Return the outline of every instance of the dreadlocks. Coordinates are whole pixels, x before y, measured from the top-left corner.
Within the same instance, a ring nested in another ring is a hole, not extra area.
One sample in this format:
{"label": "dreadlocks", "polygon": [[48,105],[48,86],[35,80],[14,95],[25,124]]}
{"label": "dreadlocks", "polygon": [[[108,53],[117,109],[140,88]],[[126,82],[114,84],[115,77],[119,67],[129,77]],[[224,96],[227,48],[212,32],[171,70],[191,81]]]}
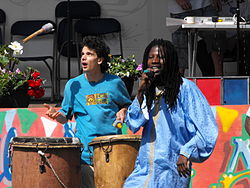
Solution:
{"label": "dreadlocks", "polygon": [[171,42],[166,40],[160,39],[154,39],[147,47],[145,50],[143,60],[143,70],[147,69],[148,67],[148,60],[150,49],[156,46],[160,47],[159,48],[159,53],[162,58],[163,58],[164,64],[163,70],[162,70],[160,75],[153,81],[149,88],[145,93],[147,100],[146,102],[147,104],[149,110],[155,97],[155,89],[158,85],[159,86],[163,87],[165,91],[164,94],[165,101],[168,105],[168,106],[171,110],[176,106],[177,102],[178,95],[180,88],[180,86],[183,82],[179,71],[178,60],[177,54],[175,49]]}

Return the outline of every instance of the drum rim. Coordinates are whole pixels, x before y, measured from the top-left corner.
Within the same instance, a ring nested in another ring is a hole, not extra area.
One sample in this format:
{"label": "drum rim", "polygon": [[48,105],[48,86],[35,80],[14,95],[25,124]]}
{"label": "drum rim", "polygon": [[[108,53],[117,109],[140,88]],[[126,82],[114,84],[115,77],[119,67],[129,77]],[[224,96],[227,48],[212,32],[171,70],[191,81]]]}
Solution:
{"label": "drum rim", "polygon": [[67,145],[63,144],[60,145],[56,144],[58,145],[53,145],[49,144],[51,145],[42,144],[26,143],[10,143],[11,148],[12,147],[27,148],[48,148],[46,149],[55,148],[82,148],[83,146],[83,144],[76,144],[72,145],[68,144]]}
{"label": "drum rim", "polygon": [[[39,148],[64,148],[62,147],[72,148],[83,147],[83,145],[78,138],[64,137],[40,137],[22,136],[17,136],[19,137],[14,137],[9,144],[10,146],[15,147],[20,147]],[[48,142],[50,141],[57,141],[55,142]],[[71,141],[71,142],[69,141],[70,139]],[[65,142],[62,142],[63,140]],[[59,142],[60,140],[61,142]]]}
{"label": "drum rim", "polygon": [[123,141],[125,142],[132,141],[136,142],[141,141],[141,135],[108,135],[106,136],[102,136],[94,138],[88,145],[90,146],[102,143],[103,145],[103,143],[107,143]]}

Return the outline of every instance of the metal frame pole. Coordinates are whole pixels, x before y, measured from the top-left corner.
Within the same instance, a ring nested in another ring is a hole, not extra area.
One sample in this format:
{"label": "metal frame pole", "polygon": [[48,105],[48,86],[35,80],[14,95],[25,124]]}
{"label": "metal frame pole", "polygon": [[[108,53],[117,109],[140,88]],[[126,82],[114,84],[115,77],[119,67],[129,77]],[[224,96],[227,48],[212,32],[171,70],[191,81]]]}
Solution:
{"label": "metal frame pole", "polygon": [[71,78],[71,63],[70,65],[71,53],[70,51],[71,47],[71,35],[72,31],[71,26],[71,21],[70,6],[70,0],[68,0],[67,7],[67,14],[68,30],[68,43],[67,50],[68,54],[67,52],[68,56],[67,58],[68,66],[68,76],[67,74],[68,80]]}

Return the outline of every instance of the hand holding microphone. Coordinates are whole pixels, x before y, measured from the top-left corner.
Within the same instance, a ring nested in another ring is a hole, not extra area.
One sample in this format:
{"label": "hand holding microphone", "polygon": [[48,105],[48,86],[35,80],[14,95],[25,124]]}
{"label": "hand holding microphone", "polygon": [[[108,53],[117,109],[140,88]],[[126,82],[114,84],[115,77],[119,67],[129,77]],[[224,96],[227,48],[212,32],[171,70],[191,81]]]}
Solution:
{"label": "hand holding microphone", "polygon": [[153,81],[154,81],[156,73],[160,72],[159,71],[159,66],[152,66],[148,68],[149,69],[144,70],[142,75],[141,76],[141,82],[140,80],[138,89],[137,98],[141,106],[143,100],[143,96],[145,93],[149,88]]}
{"label": "hand holding microphone", "polygon": [[144,93],[146,89],[147,90],[148,89],[154,79],[155,73],[149,69],[145,69],[147,70],[144,70],[140,80],[141,80],[139,84],[138,92],[140,92]]}
{"label": "hand holding microphone", "polygon": [[48,33],[52,31],[53,31],[53,25],[50,23],[48,23],[44,25],[43,24],[42,28],[35,32],[30,35],[24,39],[23,40],[22,42],[25,43],[36,36],[41,34],[44,33]]}
{"label": "hand holding microphone", "polygon": [[143,73],[145,73],[151,81],[152,79],[153,81],[155,73],[154,72],[147,69],[148,70],[144,70]]}

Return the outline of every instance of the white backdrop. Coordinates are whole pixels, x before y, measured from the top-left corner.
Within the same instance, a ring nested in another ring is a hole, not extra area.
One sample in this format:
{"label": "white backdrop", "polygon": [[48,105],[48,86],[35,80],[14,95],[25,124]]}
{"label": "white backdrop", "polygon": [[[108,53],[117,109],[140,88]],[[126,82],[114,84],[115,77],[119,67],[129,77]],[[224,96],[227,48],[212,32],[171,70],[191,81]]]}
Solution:
{"label": "white backdrop", "polygon": [[[96,0],[101,5],[102,13],[102,17],[113,17],[120,21],[122,28],[122,35],[124,52],[124,56],[134,54],[138,63],[140,63],[142,58],[143,52],[147,44],[154,38],[162,38],[170,40],[171,38],[171,34],[166,27],[166,16],[168,16],[167,7],[167,0],[102,0]],[[6,12],[7,21],[6,26],[6,43],[10,42],[10,26],[16,21],[21,20],[44,19],[49,19],[55,21],[54,13],[56,5],[62,0],[0,0],[2,9]],[[35,53],[38,50],[45,54],[47,54],[50,50],[45,40],[43,46],[29,46],[28,43],[24,45],[24,53],[27,55]],[[42,77],[46,79],[49,85],[49,77],[47,69],[43,65],[43,63],[37,63],[32,67],[38,68],[41,72]],[[115,41],[108,42],[112,53],[119,49]],[[77,61],[72,60],[72,75],[76,77],[77,69]],[[66,74],[66,63],[67,59],[65,57],[65,66],[62,67],[62,74]],[[46,88],[46,96],[50,96],[50,90]],[[64,83],[62,83],[62,90],[64,87]]]}

